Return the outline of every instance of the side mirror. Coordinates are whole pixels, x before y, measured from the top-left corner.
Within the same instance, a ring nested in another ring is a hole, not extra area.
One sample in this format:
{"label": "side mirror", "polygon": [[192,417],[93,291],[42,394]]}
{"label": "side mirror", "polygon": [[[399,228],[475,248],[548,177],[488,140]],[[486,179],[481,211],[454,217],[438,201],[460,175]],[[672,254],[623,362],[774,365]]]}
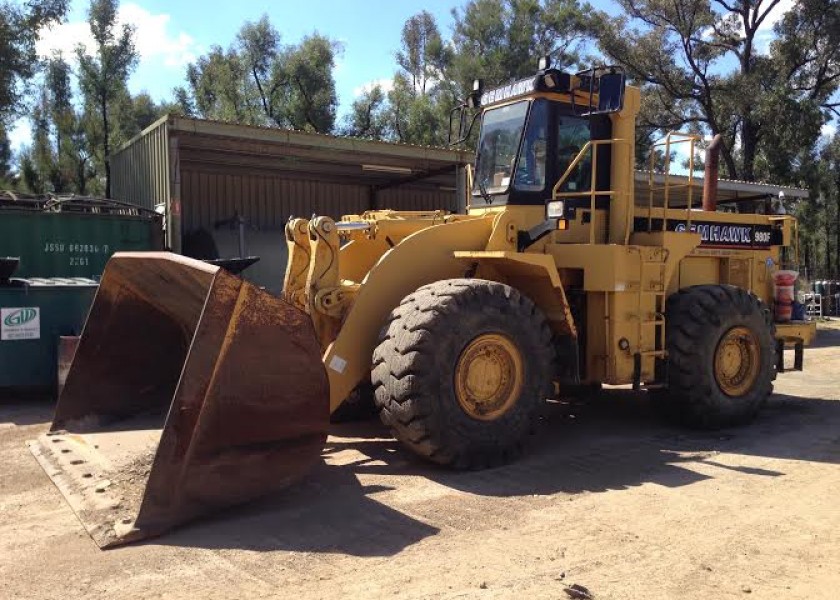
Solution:
{"label": "side mirror", "polygon": [[[581,84],[578,89],[588,92],[589,99],[588,104],[581,116],[586,116],[619,112],[623,109],[626,81],[626,74],[622,66],[604,66],[589,69],[575,74]],[[597,102],[594,101],[597,94]]]}
{"label": "side mirror", "polygon": [[[467,103],[462,103],[452,109],[449,117],[448,146],[455,146],[463,143],[470,137],[477,118],[481,115],[481,111],[476,111],[473,115],[471,119],[467,122],[467,109],[472,107]],[[453,126],[457,121],[457,139],[453,140]]]}
{"label": "side mirror", "polygon": [[625,75],[623,71],[621,72],[615,72],[605,73],[601,75],[598,81],[598,100],[597,113],[612,113],[621,111],[623,107],[625,84]]}
{"label": "side mirror", "polygon": [[[447,144],[450,146],[457,144],[462,139],[464,126],[465,104],[459,104],[450,111]],[[453,124],[457,122],[457,132],[456,139],[453,143]]]}

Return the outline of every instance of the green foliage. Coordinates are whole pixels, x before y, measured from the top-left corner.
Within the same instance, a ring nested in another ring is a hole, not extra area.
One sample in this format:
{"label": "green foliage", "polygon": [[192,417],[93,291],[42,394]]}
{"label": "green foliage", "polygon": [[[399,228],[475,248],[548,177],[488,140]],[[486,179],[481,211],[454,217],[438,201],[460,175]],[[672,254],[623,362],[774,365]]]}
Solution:
{"label": "green foliage", "polygon": [[455,98],[447,93],[446,89],[438,86],[424,94],[417,90],[404,72],[394,76],[393,89],[388,95],[389,104],[388,119],[392,137],[396,141],[413,144],[442,146],[446,144],[449,113],[455,102]]}
{"label": "green foliage", "polygon": [[118,0],[91,0],[87,21],[96,44],[91,55],[83,45],[76,49],[79,63],[79,84],[88,113],[97,115],[97,121],[90,120],[91,125],[96,124],[89,133],[89,140],[94,148],[97,162],[104,167],[105,181],[104,195],[110,196],[110,166],[107,160],[111,148],[120,141],[113,126],[112,115],[119,100],[127,94],[127,79],[137,65],[138,57],[134,44],[134,28],[130,25],[116,26]]}
{"label": "green foliage", "polygon": [[345,119],[345,124],[340,132],[344,136],[378,139],[385,139],[389,134],[387,98],[381,86],[377,84],[370,89],[363,92],[361,96],[354,101],[351,107],[350,113]]}
{"label": "green foliage", "polygon": [[[72,134],[77,119],[73,103],[73,96],[71,80],[71,68],[59,52],[46,61],[43,87],[42,88],[42,109],[45,119],[49,117],[49,122],[39,127],[35,127],[35,146],[38,147],[39,130],[43,129],[44,145],[49,147],[49,160],[38,162],[38,168],[41,178],[49,181],[48,188],[57,193],[69,192],[72,188],[74,155],[76,151],[72,141]],[[50,147],[50,134],[55,140]],[[46,157],[45,151],[42,155]]]}
{"label": "green foliage", "polygon": [[50,125],[49,118],[50,112],[49,101],[45,90],[43,90],[39,102],[34,108],[32,116],[33,144],[31,149],[33,165],[36,172],[36,179],[29,182],[32,186],[31,192],[39,193],[46,193],[61,176],[57,167],[57,160],[50,141]]}
{"label": "green foliage", "polygon": [[450,40],[445,41],[433,16],[425,10],[409,18],[403,26],[400,47],[395,56],[398,67],[386,102],[369,91],[354,103],[345,130],[402,142],[427,145],[444,145],[448,142],[449,113],[471,88],[473,79],[482,78],[489,87],[535,73],[539,57],[549,54],[560,69],[580,64],[593,22],[588,15],[592,7],[576,0],[472,0],[461,9],[453,9],[454,31]]}
{"label": "green foliage", "polygon": [[692,128],[697,132],[720,133],[724,138],[723,158],[727,177],[749,180],[772,175],[788,182],[795,178],[789,166],[816,144],[824,118],[825,103],[838,86],[838,44],[823,44],[838,35],[836,17],[829,17],[839,9],[836,0],[804,0],[796,4],[776,28],[777,41],[770,45],[770,55],[761,54],[761,26],[780,0],[619,0],[624,13],[615,19],[600,15],[599,43],[609,58],[626,66],[632,78],[646,86],[649,99],[640,116],[647,131]]}
{"label": "green foliage", "polygon": [[390,138],[396,141],[422,145],[445,145],[448,140],[448,121],[450,112],[461,98],[460,88],[453,80],[453,63],[455,55],[451,44],[444,43],[434,16],[425,11],[413,16],[406,21],[402,33],[400,50],[396,54],[397,65],[401,68],[394,76],[391,90],[388,95],[388,107],[386,111]]}
{"label": "green foliage", "polygon": [[18,115],[22,107],[22,102],[29,80],[35,75],[38,65],[35,47],[39,32],[44,28],[59,21],[67,12],[69,0],[30,0],[23,4],[6,0],[0,2],[0,121],[8,125],[10,119]]}
{"label": "green foliage", "polygon": [[244,86],[246,90],[251,87],[257,88],[249,90],[252,96],[255,92],[258,95],[263,115],[255,111],[256,118],[266,117],[271,121],[276,121],[283,77],[280,72],[281,36],[269,21],[267,15],[263,15],[257,23],[246,22],[240,30],[236,38],[235,51],[230,51],[228,60],[235,66],[234,71],[238,72],[237,77],[244,78]]}
{"label": "green foliage", "polygon": [[283,46],[279,34],[265,15],[258,21],[245,23],[228,49],[216,46],[187,68],[187,87],[175,89],[176,103],[183,114],[252,125],[270,125],[326,133],[333,131],[338,103],[333,74],[336,55],[341,49],[339,44],[317,33],[305,37],[299,44]]}
{"label": "green foliage", "polygon": [[338,102],[333,75],[335,56],[339,46],[327,38],[316,33],[304,38],[300,45],[286,50],[280,69],[280,76],[286,83],[285,120],[291,128],[326,133],[333,131]]}
{"label": "green foliage", "polygon": [[218,46],[213,46],[209,52],[187,67],[187,76],[188,90],[182,90],[177,94],[185,105],[189,102],[191,112],[197,116],[205,118],[253,125],[264,124],[264,113],[258,108],[256,100],[251,93],[247,71],[238,54],[233,50],[226,51]]}
{"label": "green foliage", "polygon": [[19,176],[19,186],[22,190],[35,193],[41,193],[41,178],[36,169],[30,148],[23,148],[19,154],[18,160]]}
{"label": "green foliage", "polygon": [[812,278],[837,278],[840,271],[840,135],[835,134],[814,153],[813,159],[806,164],[810,193],[809,199],[797,206],[796,215],[800,222],[802,258]]}
{"label": "green foliage", "polygon": [[[76,51],[79,62],[75,75],[61,55],[38,64],[34,53],[38,30],[62,18],[68,0],[0,1],[0,186],[16,185],[32,191],[109,193],[108,153],[168,112],[233,122],[431,145],[446,145],[450,112],[480,77],[489,88],[534,73],[539,56],[550,55],[556,67],[570,71],[604,61],[624,64],[632,83],[643,89],[636,138],[637,165],[649,166],[653,141],[670,129],[724,137],[722,176],[740,179],[765,180],[808,188],[812,197],[793,208],[801,220],[804,261],[828,277],[840,270],[840,141],[820,136],[830,117],[840,117],[840,3],[836,0],[798,0],[770,32],[767,26],[770,12],[781,0],[616,0],[617,13],[597,12],[583,0],[468,0],[453,10],[453,31],[442,33],[433,15],[424,10],[408,18],[403,26],[389,85],[372,85],[354,100],[340,127],[336,126],[337,97],[333,71],[342,46],[317,32],[289,45],[267,16],[244,24],[229,45],[215,45],[188,67],[184,85],[173,90],[172,102],[157,103],[146,93],[130,95],[126,83],[137,62],[132,29],[116,24],[118,0],[92,0],[88,16],[95,47]],[[21,112],[26,96],[33,133],[31,144],[20,153],[15,173],[4,123]],[[654,168],[662,169],[666,158],[660,150],[652,154]],[[592,58],[595,42],[603,56]]]}
{"label": "green foliage", "polygon": [[12,154],[11,147],[5,125],[0,121],[0,189],[10,189],[14,183],[14,177],[12,171]]}
{"label": "green foliage", "polygon": [[482,78],[488,86],[495,86],[534,73],[539,56],[550,55],[554,65],[562,70],[580,65],[594,22],[590,16],[593,12],[591,5],[573,0],[470,0],[463,9],[453,9],[455,21],[453,39],[454,53],[451,76],[463,92],[469,91],[473,79]]}
{"label": "green foliage", "polygon": [[451,64],[453,53],[451,48],[447,47],[444,43],[434,16],[425,10],[407,19],[402,31],[402,47],[396,54],[396,61],[406,75],[411,78],[412,87],[419,95],[424,95],[442,78],[444,73]]}

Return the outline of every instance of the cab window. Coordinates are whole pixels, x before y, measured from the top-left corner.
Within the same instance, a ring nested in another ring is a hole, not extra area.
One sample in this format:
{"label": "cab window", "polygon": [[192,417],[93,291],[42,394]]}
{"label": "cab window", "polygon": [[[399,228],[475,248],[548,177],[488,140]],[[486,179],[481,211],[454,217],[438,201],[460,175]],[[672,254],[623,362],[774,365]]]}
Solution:
{"label": "cab window", "polygon": [[539,99],[533,102],[522,144],[520,156],[517,165],[515,181],[515,189],[523,191],[541,191],[545,188],[546,182],[547,155],[548,143],[548,103],[544,100]]}
{"label": "cab window", "polygon": [[[559,116],[557,130],[557,168],[558,178],[562,177],[584,146],[591,139],[588,119],[572,116]],[[574,192],[589,191],[591,186],[592,162],[592,154],[590,149],[569,175],[560,190],[564,192]]]}

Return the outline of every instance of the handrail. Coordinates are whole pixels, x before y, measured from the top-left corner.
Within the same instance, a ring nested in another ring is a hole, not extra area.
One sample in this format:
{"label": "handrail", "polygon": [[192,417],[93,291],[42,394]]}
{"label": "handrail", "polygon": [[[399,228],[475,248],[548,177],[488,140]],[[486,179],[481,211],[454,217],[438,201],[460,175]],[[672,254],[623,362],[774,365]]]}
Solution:
{"label": "handrail", "polygon": [[[648,172],[649,195],[648,202],[648,232],[653,230],[653,205],[654,191],[664,191],[663,204],[662,232],[667,230],[667,212],[669,208],[670,193],[673,188],[687,187],[686,227],[690,228],[693,203],[694,165],[694,153],[696,144],[701,138],[696,135],[673,131],[669,131],[664,139],[652,144],[650,155],[650,164]],[[670,181],[671,146],[688,142],[689,148],[688,182],[684,184],[675,184]],[[660,146],[665,146],[665,167],[664,171],[665,181],[663,187],[654,187],[654,181],[655,170],[654,166],[656,156],[655,149]]]}
{"label": "handrail", "polygon": [[473,164],[466,164],[465,169],[466,178],[465,201],[465,206],[468,210],[471,206],[472,202],[472,191],[474,183]]}
{"label": "handrail", "polygon": [[[624,145],[629,147],[629,143],[626,139],[613,138],[615,139],[591,140],[587,141],[559,179],[552,188],[552,200],[576,197],[590,197],[590,210],[593,217],[590,221],[590,243],[595,244],[595,222],[594,215],[597,196],[607,196],[611,198],[617,194],[615,189],[597,190],[597,176],[598,162],[595,153],[599,146],[610,145]],[[589,190],[578,192],[563,192],[559,191],[590,150],[592,154],[592,165]],[[634,207],[632,197],[628,203],[628,228],[632,224]]]}

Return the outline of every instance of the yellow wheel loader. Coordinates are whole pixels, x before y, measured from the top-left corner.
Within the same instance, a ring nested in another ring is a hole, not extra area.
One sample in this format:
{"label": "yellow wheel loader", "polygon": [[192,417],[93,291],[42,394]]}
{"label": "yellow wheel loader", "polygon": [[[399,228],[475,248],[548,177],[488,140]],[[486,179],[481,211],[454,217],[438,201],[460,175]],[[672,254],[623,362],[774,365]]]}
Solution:
{"label": "yellow wheel loader", "polygon": [[[108,263],[49,432],[30,444],[33,452],[100,547],[157,535],[184,521],[289,485],[320,458],[331,415],[348,399],[374,401],[383,421],[410,452],[437,463],[463,469],[499,465],[520,453],[546,401],[582,385],[609,384],[648,389],[665,412],[691,427],[722,427],[749,421],[767,400],[787,346],[795,349],[795,368],[802,368],[802,349],[815,335],[813,322],[775,322],[774,275],[796,261],[796,221],[790,216],[716,211],[716,156],[710,152],[702,197],[694,189],[665,173],[653,176],[645,194],[635,192],[634,126],[640,90],[628,85],[620,68],[604,67],[569,75],[542,62],[535,76],[489,91],[479,83],[450,121],[459,138],[466,139],[478,122],[476,163],[470,172],[465,214],[380,211],[334,219],[291,220],[286,229],[289,257],[282,298],[275,297],[213,265],[167,253],[121,253]],[[664,141],[666,162],[678,142],[688,140],[692,157],[694,138],[672,134]]]}

